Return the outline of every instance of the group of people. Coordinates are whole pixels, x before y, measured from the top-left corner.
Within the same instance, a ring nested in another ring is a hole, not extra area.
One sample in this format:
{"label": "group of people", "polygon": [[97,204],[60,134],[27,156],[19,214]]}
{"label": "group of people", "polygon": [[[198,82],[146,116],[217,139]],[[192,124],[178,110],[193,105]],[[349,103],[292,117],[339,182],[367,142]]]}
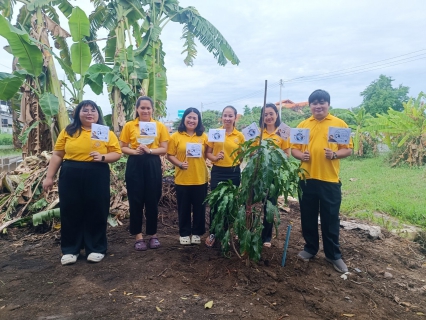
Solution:
{"label": "group of people", "polygon": [[[45,191],[52,189],[54,176],[61,167],[58,184],[61,218],[61,264],[66,265],[76,262],[81,249],[85,249],[87,261],[98,262],[103,259],[107,249],[106,230],[110,196],[109,163],[117,161],[123,153],[128,155],[125,176],[130,212],[130,232],[135,238],[134,249],[138,251],[158,248],[161,244],[157,235],[158,203],[162,193],[162,173],[160,155],[165,155],[175,167],[175,187],[178,207],[179,239],[181,245],[199,244],[206,231],[205,211],[209,177],[205,159],[209,159],[213,163],[209,189],[214,190],[220,182],[231,180],[235,186],[239,186],[241,173],[238,153],[234,152],[245,139],[244,135],[236,129],[237,110],[232,106],[225,107],[222,112],[222,127],[225,131],[225,142],[209,142],[200,113],[196,108],[189,108],[185,110],[177,131],[170,136],[164,124],[153,119],[154,103],[149,97],[143,96],[137,100],[135,108],[135,119],[127,122],[118,138],[110,130],[108,141],[98,141],[95,147],[91,142],[91,123],[104,125],[100,109],[93,101],[85,100],[76,107],[73,121],[58,137],[43,186]],[[273,104],[267,104],[262,110],[260,126],[263,118],[263,139],[270,139],[289,156],[291,155],[301,161],[301,167],[307,170],[306,181],[300,181],[300,187],[303,192],[300,196],[300,205],[303,236],[306,242],[304,250],[297,254],[299,258],[308,261],[316,255],[319,249],[318,218],[319,212],[326,259],[340,272],[346,272],[347,268],[342,259],[339,247],[339,212],[341,197],[339,174],[339,160],[351,154],[352,144],[341,145],[328,142],[328,127],[348,127],[343,121],[329,114],[330,96],[325,90],[316,90],[310,95],[309,100],[312,116],[299,124],[298,128],[309,128],[311,133],[308,145],[291,144],[276,133],[281,121],[277,107]],[[156,135],[153,142],[147,145],[138,142],[140,121],[156,123]],[[265,215],[263,223],[262,240],[265,247],[271,247],[273,223],[268,222]],[[187,156],[187,143],[197,144],[201,149],[200,156]],[[211,232],[204,242],[211,248],[215,242],[215,235]],[[141,231],[145,215],[145,234]],[[210,223],[214,218],[214,209],[210,215]],[[269,199],[275,206],[278,199]]]}

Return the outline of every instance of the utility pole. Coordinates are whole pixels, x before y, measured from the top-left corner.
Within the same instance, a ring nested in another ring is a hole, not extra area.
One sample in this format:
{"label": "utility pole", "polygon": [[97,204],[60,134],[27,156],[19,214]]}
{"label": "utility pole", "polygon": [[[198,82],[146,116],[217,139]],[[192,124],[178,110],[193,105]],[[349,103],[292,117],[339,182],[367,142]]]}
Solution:
{"label": "utility pole", "polygon": [[280,96],[279,100],[280,98],[279,113],[279,117],[281,121],[282,115],[282,95],[283,81],[281,78],[279,83],[280,87]]}

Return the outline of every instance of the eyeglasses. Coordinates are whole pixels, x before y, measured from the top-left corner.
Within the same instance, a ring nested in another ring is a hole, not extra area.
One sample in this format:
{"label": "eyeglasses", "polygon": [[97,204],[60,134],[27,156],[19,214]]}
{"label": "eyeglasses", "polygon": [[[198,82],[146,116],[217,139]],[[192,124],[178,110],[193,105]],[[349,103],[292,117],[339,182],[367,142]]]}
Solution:
{"label": "eyeglasses", "polygon": [[80,113],[87,114],[96,114],[98,113],[97,109],[81,109]]}

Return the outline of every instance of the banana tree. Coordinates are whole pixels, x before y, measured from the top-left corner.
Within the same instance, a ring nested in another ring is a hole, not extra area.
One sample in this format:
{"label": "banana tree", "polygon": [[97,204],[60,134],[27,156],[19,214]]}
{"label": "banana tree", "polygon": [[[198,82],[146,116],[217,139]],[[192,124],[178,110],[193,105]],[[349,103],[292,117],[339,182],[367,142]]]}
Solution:
{"label": "banana tree", "polygon": [[426,94],[421,91],[416,99],[412,98],[407,102],[403,102],[403,110],[399,112],[389,108],[387,115],[378,114],[377,118],[369,119],[367,128],[370,132],[378,134],[384,137],[384,141],[388,146],[394,150],[393,157],[394,161],[392,165],[398,165],[401,161],[405,161],[412,165],[422,166],[426,163]]}
{"label": "banana tree", "polygon": [[[126,120],[133,114],[134,103],[138,95],[147,95],[154,99],[157,116],[161,116],[166,114],[167,84],[166,70],[164,62],[165,53],[162,48],[161,32],[170,21],[177,22],[184,25],[183,29],[184,49],[182,53],[187,53],[184,62],[191,67],[197,52],[194,40],[196,37],[214,56],[220,65],[225,65],[229,60],[234,64],[238,64],[239,60],[228,43],[216,28],[199,14],[194,7],[182,8],[177,0],[90,0],[96,5],[96,10],[91,14],[90,18],[93,30],[103,26],[109,30],[108,40],[105,49],[105,62],[113,67],[116,77],[106,78],[110,89],[113,108],[112,120],[115,131],[120,131]],[[124,87],[127,94],[122,91]]]}

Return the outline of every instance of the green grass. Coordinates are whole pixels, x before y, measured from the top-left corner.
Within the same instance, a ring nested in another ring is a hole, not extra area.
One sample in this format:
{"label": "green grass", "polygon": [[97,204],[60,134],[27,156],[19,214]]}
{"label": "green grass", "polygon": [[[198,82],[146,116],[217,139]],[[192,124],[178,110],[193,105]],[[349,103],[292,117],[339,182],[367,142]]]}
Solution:
{"label": "green grass", "polygon": [[0,145],[13,145],[13,136],[12,134],[4,133],[0,133]]}
{"label": "green grass", "polygon": [[[391,168],[382,156],[373,158],[359,160],[347,159],[341,161],[341,171],[340,176],[342,183],[342,200],[341,211],[346,214],[354,214],[361,218],[366,218],[371,219],[373,216],[372,212],[383,212],[389,215],[396,217],[400,220],[421,226],[426,228],[426,167],[415,168],[403,167]],[[350,178],[356,179],[350,182]]]}
{"label": "green grass", "polygon": [[0,157],[5,157],[21,155],[22,154],[22,150],[20,149],[0,149]]}

